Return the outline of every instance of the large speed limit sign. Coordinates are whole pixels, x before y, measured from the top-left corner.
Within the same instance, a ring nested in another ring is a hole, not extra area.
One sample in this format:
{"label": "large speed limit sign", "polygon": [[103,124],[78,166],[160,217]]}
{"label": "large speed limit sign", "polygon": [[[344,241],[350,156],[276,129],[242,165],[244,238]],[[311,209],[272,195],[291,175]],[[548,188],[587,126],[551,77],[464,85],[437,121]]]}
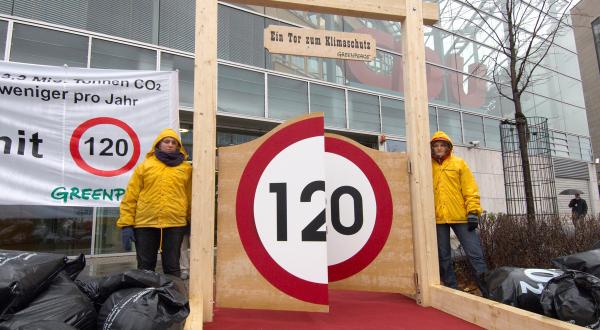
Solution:
{"label": "large speed limit sign", "polygon": [[[360,287],[366,279],[360,277],[362,272],[369,271],[383,253],[394,232],[394,212],[393,191],[384,172],[366,150],[352,141],[336,135],[324,135],[323,114],[312,114],[281,125],[260,139],[238,146],[219,149],[219,188],[217,268],[217,305],[225,307],[260,308],[294,310],[326,311],[328,302],[328,283],[339,281],[338,287]],[[409,271],[412,277],[412,266],[401,270],[401,264],[393,261],[387,265],[397,266],[399,272]],[[364,290],[383,289],[364,287]],[[412,254],[412,248],[407,247],[408,253]],[[401,165],[394,170],[403,170]]]}

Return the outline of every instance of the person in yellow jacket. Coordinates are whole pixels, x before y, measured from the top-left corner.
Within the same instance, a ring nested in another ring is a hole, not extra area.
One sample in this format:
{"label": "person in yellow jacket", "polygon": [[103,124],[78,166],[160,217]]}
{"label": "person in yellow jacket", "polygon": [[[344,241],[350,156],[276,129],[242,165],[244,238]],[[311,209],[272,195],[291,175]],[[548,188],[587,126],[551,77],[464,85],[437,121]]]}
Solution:
{"label": "person in yellow jacket", "polygon": [[455,273],[452,264],[450,241],[450,230],[451,228],[459,240],[475,272],[477,283],[482,291],[481,277],[488,269],[484,258],[479,236],[475,230],[478,225],[478,221],[482,211],[480,204],[480,197],[475,179],[467,164],[463,159],[452,154],[453,144],[449,137],[443,131],[438,131],[433,136],[431,140],[432,168],[435,208],[440,275],[443,284],[449,287],[456,288],[457,282]]}
{"label": "person in yellow jacket", "polygon": [[127,187],[126,191],[120,206],[120,216],[116,225],[122,229],[124,234],[132,231],[135,238],[137,265],[138,269],[155,270],[157,259],[157,252],[161,252],[163,272],[179,277],[181,273],[179,261],[181,244],[190,216],[191,192],[191,165],[185,161],[188,156],[177,133],[171,129],[165,129],[158,135],[144,161],[136,167]]}

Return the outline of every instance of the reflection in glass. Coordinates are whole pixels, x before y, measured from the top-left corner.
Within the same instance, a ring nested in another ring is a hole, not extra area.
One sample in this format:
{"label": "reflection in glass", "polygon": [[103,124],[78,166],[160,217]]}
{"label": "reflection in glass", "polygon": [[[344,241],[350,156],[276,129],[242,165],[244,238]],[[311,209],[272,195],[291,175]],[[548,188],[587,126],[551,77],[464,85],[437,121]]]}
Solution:
{"label": "reflection in glass", "polygon": [[11,61],[36,64],[61,66],[65,64],[74,67],[87,67],[88,38],[83,36],[20,24],[14,24],[13,29],[10,57]]}
{"label": "reflection in glass", "polygon": [[90,254],[92,229],[92,208],[55,206],[40,206],[26,205],[22,206],[12,205],[3,205],[0,217],[0,249],[48,252],[70,255],[76,255],[81,253]]}
{"label": "reflection in glass", "polygon": [[589,136],[589,132],[587,123],[586,110],[572,106],[567,104],[563,104],[565,123],[565,130],[572,133]]}
{"label": "reflection in glass", "polygon": [[404,103],[403,101],[384,98],[382,96],[381,101],[381,107],[382,117],[383,133],[391,134],[399,136],[406,136],[405,127],[405,116]]}
{"label": "reflection in glass", "polygon": [[484,118],[485,142],[485,146],[488,148],[501,149],[500,125],[500,121],[487,118]]}
{"label": "reflection in glass", "polygon": [[93,38],[92,42],[91,67],[96,68],[112,69],[135,70],[156,70],[156,51],[152,50]]}
{"label": "reflection in glass", "polygon": [[429,112],[429,119],[430,135],[433,135],[437,130],[438,132],[438,124],[437,117],[436,108],[430,105],[428,110]]}
{"label": "reflection in glass", "polygon": [[580,147],[582,155],[582,159],[588,161],[592,161],[592,151],[590,141],[588,138],[579,137],[580,143]]}
{"label": "reflection in glass", "polygon": [[222,130],[217,130],[217,147],[220,147],[237,145],[252,141],[261,135],[257,133],[252,133],[240,131]]}
{"label": "reflection in glass", "polygon": [[222,5],[218,6],[218,58],[225,60],[236,62],[263,68],[265,67],[265,51],[263,37],[265,22],[264,17]]}
{"label": "reflection in glass", "polygon": [[129,250],[126,250],[124,243],[122,240],[121,230],[115,225],[119,217],[119,208],[116,207],[112,208],[106,208],[98,207],[96,213],[96,224],[94,254],[101,254],[118,253],[135,251],[135,244],[128,244]]}
{"label": "reflection in glass", "polygon": [[462,135],[461,126],[460,113],[454,111],[438,109],[439,130],[444,131],[450,138],[454,144],[462,144]]}
{"label": "reflection in glass", "polygon": [[351,129],[363,130],[373,132],[380,132],[380,128],[381,124],[379,116],[379,104],[378,97],[371,95],[356,92],[352,92],[348,91],[349,113],[349,124]]}
{"label": "reflection in glass", "polygon": [[173,71],[178,70],[179,86],[179,104],[188,107],[193,107],[193,97],[194,75],[194,59],[163,52],[161,55],[161,64],[160,71]]}
{"label": "reflection in glass", "polygon": [[289,119],[308,113],[308,87],[307,82],[299,80],[291,79],[269,75],[268,78],[268,113],[270,118],[285,120]]}
{"label": "reflection in glass", "polygon": [[563,75],[558,74],[558,79],[563,103],[564,102],[569,103],[573,105],[581,107],[585,107],[583,92],[583,88],[581,82]]}
{"label": "reflection in glass", "polygon": [[551,132],[551,134],[552,154],[555,156],[564,157],[569,157],[569,151],[566,134],[562,133],[555,132]]}
{"label": "reflection in glass", "polygon": [[264,91],[264,74],[252,71],[230,67],[225,65],[218,65],[218,111],[248,115],[259,117],[264,117]]}
{"label": "reflection in glass", "polygon": [[548,118],[548,127],[552,129],[565,130],[565,122],[563,112],[563,105],[558,101],[547,98],[539,95],[535,95],[536,115],[542,117]]}
{"label": "reflection in glass", "polygon": [[6,43],[6,36],[8,23],[5,21],[1,21],[0,19],[0,60],[4,60],[5,49]]}
{"label": "reflection in glass", "polygon": [[346,67],[346,71],[347,85],[388,94],[402,95],[403,91],[403,87],[402,60],[401,56],[377,50],[376,55],[376,59],[370,62],[354,61],[345,61]]}
{"label": "reflection in glass", "polygon": [[473,141],[480,141],[481,145],[483,145],[484,139],[484,134],[482,121],[482,117],[477,116],[468,114],[463,114],[463,121],[464,135],[465,143]]}
{"label": "reflection in glass", "polygon": [[407,149],[407,145],[405,141],[391,140],[386,140],[385,145],[385,150],[388,152],[406,152]]}
{"label": "reflection in glass", "polygon": [[324,114],[325,126],[329,127],[346,128],[345,98],[345,94],[344,90],[327,86],[320,85],[312,83],[310,86],[310,104],[311,112],[323,112]]}
{"label": "reflection in glass", "polygon": [[581,151],[580,148],[579,138],[576,136],[571,135],[567,135],[567,139],[569,154],[570,158],[577,159],[581,159],[582,157]]}

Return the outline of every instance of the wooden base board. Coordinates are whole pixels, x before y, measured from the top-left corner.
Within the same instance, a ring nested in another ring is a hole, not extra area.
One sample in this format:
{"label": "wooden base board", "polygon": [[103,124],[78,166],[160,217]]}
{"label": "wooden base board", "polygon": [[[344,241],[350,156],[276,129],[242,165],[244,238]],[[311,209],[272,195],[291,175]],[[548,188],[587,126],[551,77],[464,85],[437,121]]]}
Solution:
{"label": "wooden base board", "polygon": [[520,309],[515,307],[504,304],[439,285],[430,285],[432,307],[487,329],[521,329],[534,330],[538,329],[542,330],[567,329],[582,329],[581,327],[565,322]]}

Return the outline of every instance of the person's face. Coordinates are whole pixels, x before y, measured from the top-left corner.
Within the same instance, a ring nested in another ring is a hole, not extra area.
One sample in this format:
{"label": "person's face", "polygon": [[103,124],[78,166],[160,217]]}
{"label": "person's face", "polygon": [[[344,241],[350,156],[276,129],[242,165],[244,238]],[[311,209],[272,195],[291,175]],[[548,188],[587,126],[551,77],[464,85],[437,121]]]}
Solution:
{"label": "person's face", "polygon": [[170,137],[166,137],[159,142],[159,150],[163,152],[171,153],[176,151],[179,149],[179,145],[178,141],[174,138]]}
{"label": "person's face", "polygon": [[579,194],[575,194],[575,198],[578,199],[580,199],[580,195]]}
{"label": "person's face", "polygon": [[435,141],[432,146],[432,150],[435,157],[439,158],[443,157],[448,153],[449,149],[449,147],[447,143],[443,141]]}

